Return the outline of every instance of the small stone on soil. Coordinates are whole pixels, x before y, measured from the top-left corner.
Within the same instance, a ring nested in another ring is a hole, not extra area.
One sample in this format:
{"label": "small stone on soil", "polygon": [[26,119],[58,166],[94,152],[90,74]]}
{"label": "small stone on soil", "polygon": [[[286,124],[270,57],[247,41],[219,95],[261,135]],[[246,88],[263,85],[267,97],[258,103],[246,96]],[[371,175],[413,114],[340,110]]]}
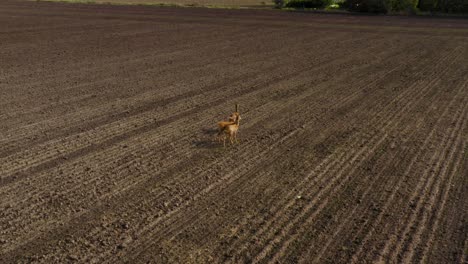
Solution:
{"label": "small stone on soil", "polygon": [[122,242],[122,243],[118,245],[118,249],[122,249],[127,247],[133,240],[132,237],[126,237]]}

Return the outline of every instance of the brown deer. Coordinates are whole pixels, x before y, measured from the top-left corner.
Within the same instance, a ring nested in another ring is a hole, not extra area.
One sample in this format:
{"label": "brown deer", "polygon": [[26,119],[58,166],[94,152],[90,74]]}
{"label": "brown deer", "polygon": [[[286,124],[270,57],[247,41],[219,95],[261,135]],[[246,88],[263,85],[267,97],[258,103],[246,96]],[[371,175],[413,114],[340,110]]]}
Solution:
{"label": "brown deer", "polygon": [[225,147],[226,138],[229,137],[231,144],[234,144],[234,142],[238,143],[237,134],[238,131],[241,118],[239,114],[236,119],[233,123],[230,124],[225,126],[223,130],[218,133],[218,136],[221,136],[223,133],[223,146]]}
{"label": "brown deer", "polygon": [[232,144],[235,142],[233,141],[238,142],[237,136],[237,132],[239,128],[240,119],[241,119],[240,115],[238,111],[238,104],[236,104],[236,112],[232,113],[230,117],[229,116],[229,121],[224,121],[218,122],[218,132],[217,137],[218,141],[220,141],[222,136],[223,140],[223,145],[225,148],[225,142],[227,136]]}
{"label": "brown deer", "polygon": [[225,129],[225,127],[234,123],[238,117],[239,116],[240,116],[238,112],[235,112],[230,115],[232,116],[229,116],[228,121],[224,121],[218,122],[218,133]]}

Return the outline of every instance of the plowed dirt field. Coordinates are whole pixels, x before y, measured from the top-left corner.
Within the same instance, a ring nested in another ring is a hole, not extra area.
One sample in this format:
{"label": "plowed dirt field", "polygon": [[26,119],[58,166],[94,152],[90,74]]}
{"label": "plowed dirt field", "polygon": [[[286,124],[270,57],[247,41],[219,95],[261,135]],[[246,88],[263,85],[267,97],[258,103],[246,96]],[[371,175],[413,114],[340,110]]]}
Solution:
{"label": "plowed dirt field", "polygon": [[[311,14],[253,10],[195,9],[0,1],[0,263],[8,263],[306,263],[356,263],[383,262],[466,263],[468,247],[468,153],[468,20]],[[241,105],[240,143],[224,148],[213,139],[216,122],[227,118],[237,102]]]}

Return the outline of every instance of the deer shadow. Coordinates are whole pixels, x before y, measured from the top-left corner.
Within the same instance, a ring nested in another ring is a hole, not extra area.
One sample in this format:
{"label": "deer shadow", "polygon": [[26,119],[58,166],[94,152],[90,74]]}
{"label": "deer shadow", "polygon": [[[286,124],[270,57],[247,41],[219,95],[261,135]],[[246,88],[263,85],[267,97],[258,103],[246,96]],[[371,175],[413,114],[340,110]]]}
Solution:
{"label": "deer shadow", "polygon": [[201,131],[204,136],[193,141],[193,145],[198,148],[211,149],[222,147],[222,143],[218,142],[215,138],[218,132],[217,129],[207,129],[205,128],[201,130]]}

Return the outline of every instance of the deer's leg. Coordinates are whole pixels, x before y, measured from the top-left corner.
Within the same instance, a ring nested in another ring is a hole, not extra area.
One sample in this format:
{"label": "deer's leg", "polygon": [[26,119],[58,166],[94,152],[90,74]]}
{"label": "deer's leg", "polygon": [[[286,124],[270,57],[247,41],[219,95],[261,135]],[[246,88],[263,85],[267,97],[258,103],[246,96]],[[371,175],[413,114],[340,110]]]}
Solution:
{"label": "deer's leg", "polygon": [[223,136],[223,132],[224,132],[222,128],[218,128],[217,138],[218,142],[221,142]]}

